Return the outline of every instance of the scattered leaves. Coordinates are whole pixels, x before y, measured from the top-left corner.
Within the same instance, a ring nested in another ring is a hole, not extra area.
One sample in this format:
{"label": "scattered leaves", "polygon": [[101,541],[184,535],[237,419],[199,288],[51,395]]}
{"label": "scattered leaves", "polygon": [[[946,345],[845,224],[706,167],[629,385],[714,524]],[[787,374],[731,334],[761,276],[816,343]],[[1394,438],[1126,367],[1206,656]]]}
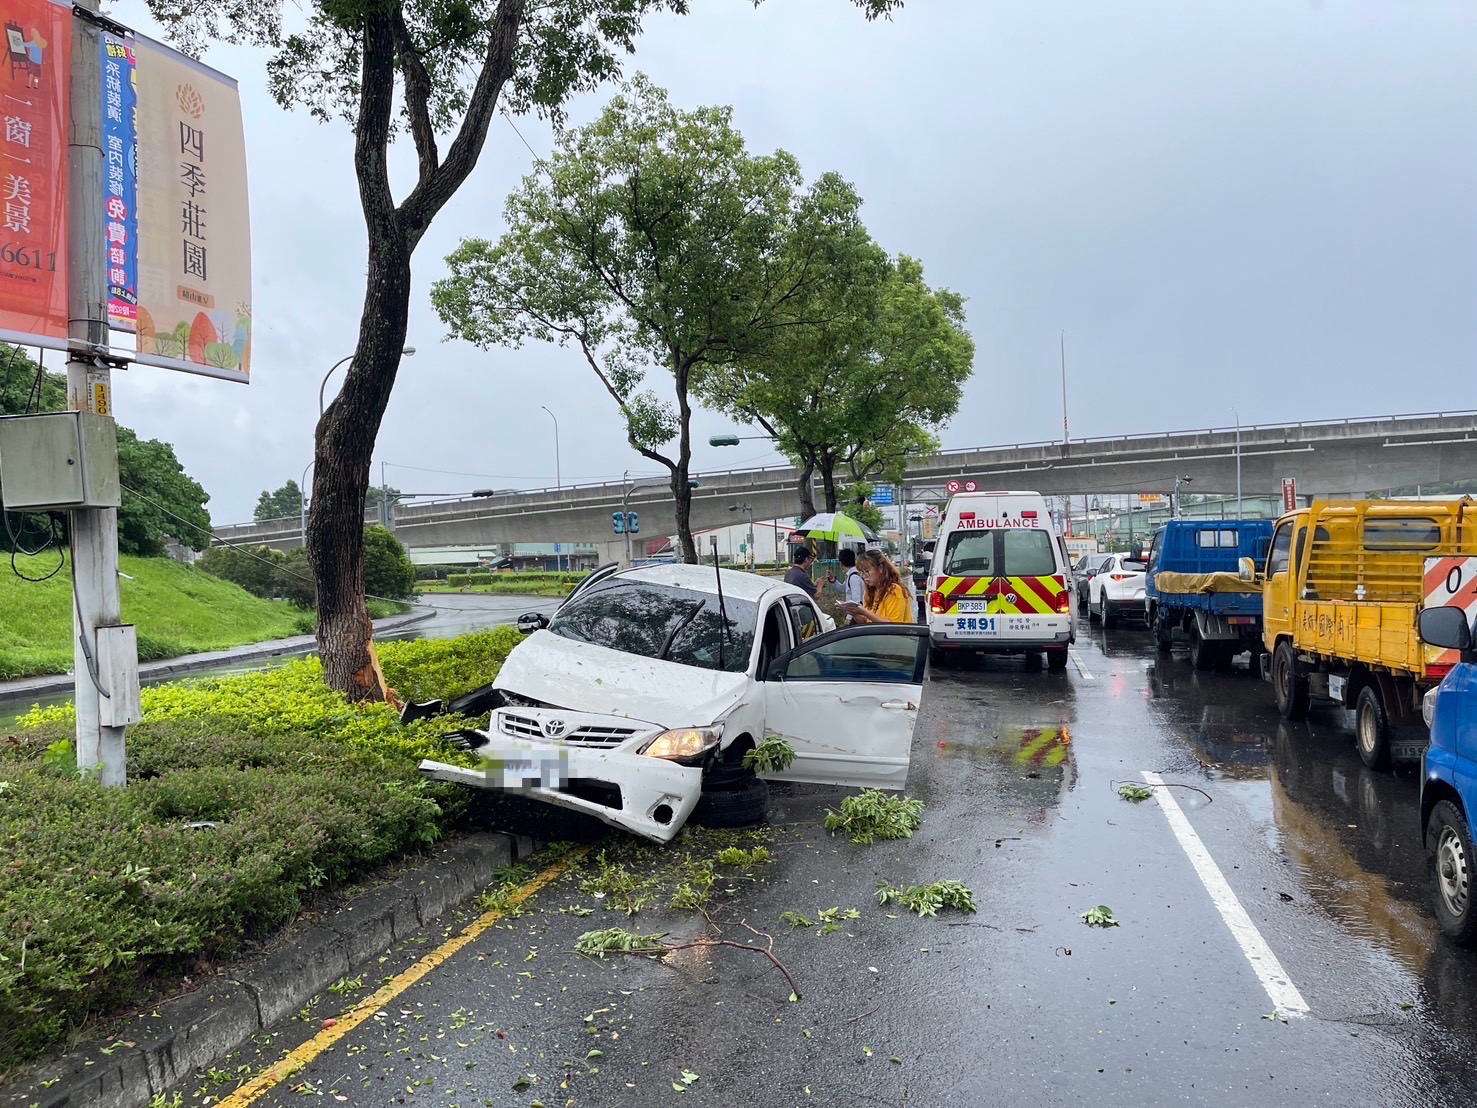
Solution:
{"label": "scattered leaves", "polygon": [[1088,925],[1105,928],[1119,926],[1111,908],[1105,905],[1098,905],[1080,914],[1080,918]]}
{"label": "scattered leaves", "polygon": [[879,884],[878,892],[880,904],[885,905],[894,902],[920,916],[935,916],[941,908],[949,908],[972,913],[977,911],[972,891],[960,881],[944,880],[925,885],[915,885],[904,889],[884,882]]}
{"label": "scattered leaves", "polygon": [[791,744],[777,736],[769,736],[755,747],[744,754],[742,762],[744,768],[760,773],[781,772],[790,766],[797,754]]}
{"label": "scattered leaves", "polygon": [[581,954],[602,957],[608,952],[619,951],[638,951],[649,950],[656,952],[662,949],[659,940],[664,936],[660,933],[654,934],[642,934],[619,928],[609,928],[582,933],[575,943],[575,951]]}
{"label": "scattered leaves", "polygon": [[924,805],[922,801],[885,793],[875,789],[867,789],[856,795],[843,798],[839,813],[828,809],[825,819],[825,828],[834,835],[838,831],[845,832],[855,844],[871,844],[878,840],[909,839],[920,826]]}
{"label": "scattered leaves", "polygon": [[1130,781],[1119,786],[1118,792],[1121,799],[1134,803],[1140,803],[1151,798],[1153,794],[1151,790],[1145,786]]}

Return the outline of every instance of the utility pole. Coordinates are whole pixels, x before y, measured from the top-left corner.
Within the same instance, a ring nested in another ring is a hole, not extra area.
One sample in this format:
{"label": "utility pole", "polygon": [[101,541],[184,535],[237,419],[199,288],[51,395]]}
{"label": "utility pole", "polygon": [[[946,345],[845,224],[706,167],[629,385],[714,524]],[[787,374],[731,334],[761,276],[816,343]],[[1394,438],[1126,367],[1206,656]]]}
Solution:
{"label": "utility pole", "polygon": [[[629,518],[629,469],[623,473],[623,487],[622,506],[623,524],[628,524]],[[632,562],[632,544],[629,526],[623,526],[625,538],[625,560],[628,567]]]}
{"label": "utility pole", "polygon": [[[67,365],[68,409],[105,417],[113,466],[116,470],[116,427],[112,418],[110,365],[100,356],[108,344],[104,242],[101,68],[99,30],[95,21],[99,0],[77,0],[72,36],[68,178],[68,274],[69,350]],[[72,509],[69,522],[74,599],[73,610],[77,764],[81,770],[93,770],[104,786],[123,786],[126,782],[125,724],[136,722],[137,654],[131,628],[122,631],[116,508]]]}
{"label": "utility pole", "polygon": [[1242,480],[1241,457],[1241,440],[1239,416],[1239,411],[1233,407],[1233,411],[1236,421],[1236,464],[1237,486],[1237,517],[1238,521],[1242,519]]}
{"label": "utility pole", "polygon": [[1063,443],[1064,451],[1068,449],[1069,443],[1068,411],[1067,400],[1067,384],[1065,360],[1065,342],[1063,329],[1061,333],[1061,371],[1063,415]]}
{"label": "utility pole", "polygon": [[381,466],[381,494],[379,511],[381,526],[387,530],[392,530],[392,513],[389,505],[385,463],[382,459]]}

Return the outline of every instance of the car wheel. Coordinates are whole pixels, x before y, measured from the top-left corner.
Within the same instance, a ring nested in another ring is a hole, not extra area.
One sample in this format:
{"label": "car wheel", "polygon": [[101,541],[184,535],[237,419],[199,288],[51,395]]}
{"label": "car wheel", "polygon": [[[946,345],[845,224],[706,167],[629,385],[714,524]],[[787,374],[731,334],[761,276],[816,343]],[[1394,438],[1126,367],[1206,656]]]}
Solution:
{"label": "car wheel", "polygon": [[1042,668],[1043,652],[1032,651],[1025,654],[1025,668],[1029,671],[1034,672],[1038,671]]}
{"label": "car wheel", "polygon": [[1049,671],[1061,671],[1066,669],[1068,661],[1068,652],[1066,648],[1046,650],[1046,658]]}
{"label": "car wheel", "polygon": [[1435,912],[1444,934],[1459,944],[1468,945],[1477,940],[1477,913],[1473,912],[1472,900],[1473,888],[1473,844],[1468,822],[1459,807],[1450,800],[1443,799],[1434,806],[1428,824],[1428,841],[1434,841],[1435,851],[1433,862],[1433,896]]}
{"label": "car wheel", "polygon": [[1361,690],[1356,702],[1356,743],[1361,759],[1370,769],[1384,769],[1389,760],[1389,730],[1387,714],[1377,687],[1366,684]]}
{"label": "car wheel", "polygon": [[740,786],[746,786],[757,777],[754,771],[744,766],[741,757],[733,761],[721,761],[711,767],[703,779],[703,790],[724,789]]}
{"label": "car wheel", "polygon": [[700,825],[717,828],[741,827],[764,822],[768,814],[769,789],[768,783],[756,777],[749,783],[727,788],[711,788],[705,787],[692,813],[691,819]]}
{"label": "car wheel", "polygon": [[947,662],[948,652],[938,647],[930,647],[928,658],[930,668],[943,668],[947,666]]}
{"label": "car wheel", "polygon": [[1099,613],[1092,605],[1089,596],[1088,610],[1090,622],[1095,623],[1099,621]]}
{"label": "car wheel", "polygon": [[1116,627],[1118,620],[1118,616],[1109,606],[1105,594],[1100,597],[1100,619],[1105,629],[1110,629]]}
{"label": "car wheel", "polygon": [[1272,668],[1274,698],[1279,712],[1284,719],[1295,721],[1306,718],[1309,706],[1309,690],[1306,678],[1296,672],[1296,652],[1290,643],[1284,640],[1278,644],[1274,653]]}

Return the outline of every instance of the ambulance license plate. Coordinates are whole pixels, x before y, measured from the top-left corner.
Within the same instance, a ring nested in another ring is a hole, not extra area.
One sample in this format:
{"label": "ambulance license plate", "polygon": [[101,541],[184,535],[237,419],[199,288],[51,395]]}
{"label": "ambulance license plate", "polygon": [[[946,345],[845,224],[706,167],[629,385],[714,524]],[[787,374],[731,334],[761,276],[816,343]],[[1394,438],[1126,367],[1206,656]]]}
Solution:
{"label": "ambulance license plate", "polygon": [[982,599],[967,599],[958,601],[958,612],[970,614],[981,613],[986,611],[988,602]]}

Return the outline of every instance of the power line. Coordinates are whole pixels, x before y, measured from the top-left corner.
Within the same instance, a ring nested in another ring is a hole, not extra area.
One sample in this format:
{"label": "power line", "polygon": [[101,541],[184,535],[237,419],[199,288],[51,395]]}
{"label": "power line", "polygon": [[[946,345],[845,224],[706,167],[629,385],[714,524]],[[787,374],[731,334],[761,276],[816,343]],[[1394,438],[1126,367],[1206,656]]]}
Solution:
{"label": "power line", "polygon": [[526,148],[527,148],[536,161],[540,160],[540,156],[531,146],[516,126],[506,108],[501,108],[500,113]]}

